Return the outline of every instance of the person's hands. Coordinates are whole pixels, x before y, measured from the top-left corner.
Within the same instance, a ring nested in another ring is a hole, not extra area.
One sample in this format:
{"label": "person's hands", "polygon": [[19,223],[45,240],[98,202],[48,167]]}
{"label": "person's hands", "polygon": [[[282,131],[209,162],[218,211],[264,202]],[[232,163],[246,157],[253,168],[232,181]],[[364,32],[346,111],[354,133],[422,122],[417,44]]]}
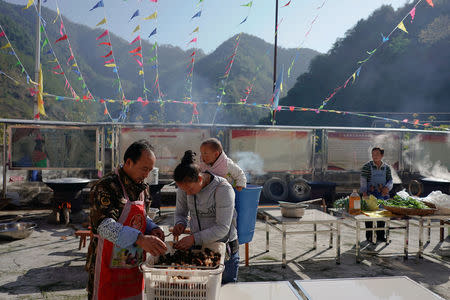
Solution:
{"label": "person's hands", "polygon": [[194,245],[195,241],[193,234],[188,236],[184,237],[179,241],[174,244],[174,248],[176,249],[183,250],[187,250],[191,248]]}
{"label": "person's hands", "polygon": [[241,190],[242,192],[243,187],[241,186],[236,186],[236,190],[240,192]]}
{"label": "person's hands", "polygon": [[136,244],[144,250],[154,256],[162,255],[166,252],[167,248],[165,244],[161,239],[156,236],[152,235],[147,235],[139,234],[139,235],[136,241]]}
{"label": "person's hands", "polygon": [[383,187],[381,190],[382,196],[386,196],[389,195],[389,189],[387,187]]}
{"label": "person's hands", "polygon": [[156,228],[154,228],[150,233],[150,235],[156,236],[157,237],[163,241],[165,240],[165,235],[162,229],[158,227]]}
{"label": "person's hands", "polygon": [[173,227],[173,231],[172,231],[174,236],[178,236],[184,232],[185,230],[185,226],[183,224],[179,223],[177,224]]}

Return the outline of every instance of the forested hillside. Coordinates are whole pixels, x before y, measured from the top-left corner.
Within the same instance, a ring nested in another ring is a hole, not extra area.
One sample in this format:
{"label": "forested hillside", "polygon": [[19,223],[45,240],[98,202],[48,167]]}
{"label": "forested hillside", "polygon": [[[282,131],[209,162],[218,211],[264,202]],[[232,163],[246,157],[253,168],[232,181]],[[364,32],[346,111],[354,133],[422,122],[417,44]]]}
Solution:
{"label": "forested hillside", "polygon": [[[169,45],[159,45],[158,50],[159,82],[163,100],[171,100],[182,101],[191,96],[193,101],[209,104],[198,104],[199,122],[210,122],[216,111],[218,98],[221,92],[220,88],[225,87],[225,93],[222,97],[223,103],[238,103],[245,95],[246,88],[253,84],[252,90],[248,98],[248,103],[269,103],[272,94],[273,60],[273,46],[254,36],[242,34],[231,71],[228,80],[224,80],[224,73],[232,55],[237,36],[232,37],[208,55],[197,49],[183,49]],[[101,99],[120,99],[115,76],[111,68],[104,67],[105,48],[98,45],[100,41],[95,39],[105,30],[100,28],[94,29],[64,19],[64,26],[70,41],[73,52],[89,90],[97,101]],[[59,22],[52,24],[57,14],[43,7],[42,14],[49,40],[71,85],[80,97],[81,101],[67,100],[58,101],[53,97],[45,97],[45,106],[48,116],[41,119],[76,121],[110,121],[105,115],[103,103],[81,100],[86,93],[79,76],[67,64],[70,54],[66,41],[54,42],[61,36]],[[34,79],[35,26],[36,13],[32,8],[25,10],[20,6],[10,4],[0,0],[0,23],[30,77]],[[0,54],[0,70],[18,80],[18,84],[0,74],[0,117],[7,118],[32,119],[32,98],[24,76],[17,64],[17,60],[11,53],[11,49],[1,49]],[[137,64],[130,55],[129,51],[133,48],[130,42],[112,34],[112,43],[124,93],[127,100],[136,100],[139,96],[145,99],[142,81]],[[144,106],[139,103],[129,105],[126,121],[191,122],[192,105],[163,102]],[[42,47],[41,59],[44,77],[44,92],[61,96],[72,97],[65,87],[65,79],[60,75],[54,74],[54,55],[48,53],[49,45]],[[267,110],[238,106],[221,106],[216,121],[235,123],[256,123],[267,114]],[[158,92],[154,85],[156,71],[148,61],[154,55],[151,51],[153,44],[143,40],[144,65],[146,86],[150,91],[147,96],[149,101],[158,100]],[[285,82],[285,93],[294,84],[297,77],[308,69],[310,60],[319,53],[309,49],[301,49],[290,78]],[[297,50],[278,48],[278,65],[287,67],[297,54]],[[186,78],[192,51],[196,51],[194,73],[192,77],[192,90]],[[107,102],[108,110],[113,117],[118,117],[122,108],[120,104]],[[0,47],[6,44],[6,40],[0,37]],[[43,33],[41,45],[46,38]]]}
{"label": "forested hillside", "polygon": [[[410,3],[395,11],[389,6],[384,6],[375,11],[367,20],[361,20],[342,37],[336,41],[332,49],[326,54],[316,56],[312,62],[308,72],[301,75],[293,88],[289,90],[288,95],[280,100],[280,105],[317,108],[340,86],[361,66],[361,70],[354,83],[352,78],[346,87],[339,90],[326,104],[325,109],[364,112],[373,115],[377,112],[384,112],[376,115],[400,119],[417,119],[422,123],[428,121],[448,120],[448,115],[432,114],[423,114],[427,112],[450,112],[449,98],[450,88],[450,0],[433,0],[434,8],[423,1],[416,8],[414,21],[408,14],[414,6]],[[325,113],[280,111],[276,116],[277,124],[304,125],[357,126],[374,126],[373,119],[333,113]],[[391,35],[389,40],[380,46],[382,35],[387,36],[405,16],[404,24],[408,33],[398,29]],[[362,64],[357,63],[369,57],[368,52],[378,48],[368,61]],[[417,114],[399,114],[402,112],[412,112]]]}

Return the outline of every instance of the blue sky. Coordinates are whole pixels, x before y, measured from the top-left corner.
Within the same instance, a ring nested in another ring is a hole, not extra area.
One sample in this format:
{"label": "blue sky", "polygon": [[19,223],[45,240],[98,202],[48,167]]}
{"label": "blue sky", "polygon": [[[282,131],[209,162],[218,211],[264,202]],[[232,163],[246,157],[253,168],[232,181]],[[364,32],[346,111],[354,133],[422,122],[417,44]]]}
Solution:
{"label": "blue sky", "polygon": [[[89,11],[99,0],[49,0],[42,4],[56,11],[56,2],[65,18],[88,26],[93,28],[105,15],[108,21],[105,28],[129,41],[133,40],[138,35],[131,32],[139,23],[141,27],[141,37],[146,39],[156,26],[158,34],[149,39],[150,42],[158,41],[159,44],[169,44],[186,49],[195,45],[187,43],[196,36],[199,40],[196,46],[209,53],[230,37],[242,31],[259,37],[270,43],[274,43],[274,26],[275,0],[254,0],[251,9],[240,5],[247,4],[251,0],[204,0],[199,5],[199,0],[158,0],[158,4],[147,0],[103,0],[105,7]],[[301,46],[323,52],[327,52],[331,47],[337,38],[343,37],[346,31],[356,24],[358,20],[366,18],[376,9],[385,4],[392,5],[395,9],[411,2],[406,0],[292,0],[289,6],[283,7],[290,0],[279,0],[279,28],[278,45],[289,49]],[[143,17],[151,15],[157,8],[158,16],[157,20],[150,20],[144,21]],[[6,1],[25,6],[28,0],[8,0]],[[304,37],[316,15],[318,15],[308,36]],[[130,18],[138,8],[140,15],[129,22]],[[202,13],[201,18],[190,18],[201,9]],[[198,35],[190,34],[198,25],[199,29]],[[240,25],[239,24],[248,15],[247,21]],[[374,34],[380,34],[374,28]],[[392,24],[393,29],[397,24]],[[323,4],[322,8],[318,9]]]}

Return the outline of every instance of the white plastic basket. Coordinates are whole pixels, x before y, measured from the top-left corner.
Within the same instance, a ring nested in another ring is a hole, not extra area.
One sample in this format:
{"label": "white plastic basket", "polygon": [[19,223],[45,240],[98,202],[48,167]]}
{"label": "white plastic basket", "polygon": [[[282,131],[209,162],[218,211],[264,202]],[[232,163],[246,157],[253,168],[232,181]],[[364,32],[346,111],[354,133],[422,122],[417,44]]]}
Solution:
{"label": "white plastic basket", "polygon": [[[145,284],[145,289],[147,296],[147,300],[214,300],[219,298],[223,269],[224,271],[225,243],[216,242],[202,246],[202,250],[208,248],[221,254],[220,263],[219,267],[215,269],[193,269],[189,270],[183,269],[160,268],[151,267],[158,262],[159,258],[150,256],[146,263],[141,266],[141,270],[144,272]],[[173,251],[168,243],[168,252]]]}

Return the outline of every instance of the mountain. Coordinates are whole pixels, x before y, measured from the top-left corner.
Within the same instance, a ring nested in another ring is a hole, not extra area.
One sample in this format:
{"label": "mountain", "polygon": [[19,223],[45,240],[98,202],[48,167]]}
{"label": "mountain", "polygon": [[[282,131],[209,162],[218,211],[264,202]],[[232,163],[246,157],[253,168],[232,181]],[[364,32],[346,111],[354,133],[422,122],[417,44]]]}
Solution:
{"label": "mountain", "polygon": [[[300,76],[293,87],[284,98],[280,99],[280,105],[316,108],[340,86],[342,87],[328,102],[324,109],[360,112],[401,120],[406,119],[437,124],[449,121],[450,109],[449,103],[450,85],[450,0],[435,0],[433,8],[423,0],[416,8],[414,21],[408,14],[414,6],[410,3],[397,10],[393,10],[391,6],[383,6],[377,10],[366,20],[361,20],[346,33],[345,37],[338,39],[328,53],[316,56],[312,61],[308,71]],[[276,115],[277,124],[290,125],[368,126],[373,126],[379,124],[387,126],[402,126],[388,122],[355,116],[331,113],[300,112],[282,111]],[[398,29],[391,34],[388,41],[382,44],[381,32],[387,36],[407,14],[403,22],[408,33]],[[357,63],[366,59],[373,49],[378,49],[365,64]],[[361,69],[354,82],[351,77],[360,65]],[[351,79],[344,89],[343,86],[347,78]]]}
{"label": "mountain", "polygon": [[[248,103],[269,103],[272,95],[273,59],[273,46],[254,36],[243,34],[232,37],[217,48],[213,53],[206,55],[199,49],[183,49],[169,45],[158,45],[156,53],[152,43],[142,40],[142,52],[144,60],[144,78],[138,74],[140,67],[130,54],[140,43],[131,43],[111,33],[111,41],[125,99],[135,100],[139,97],[145,99],[144,84],[149,91],[147,95],[149,101],[158,100],[159,92],[155,83],[157,70],[159,87],[163,100],[182,101],[186,99],[204,103],[197,105],[199,122],[210,122],[218,110],[216,122],[245,123],[258,123],[260,118],[267,116],[268,110],[239,105],[223,105],[217,110],[217,102],[223,88],[225,93],[221,96],[224,103],[237,103],[246,96],[245,91],[247,87],[252,86],[252,90],[248,97]],[[58,96],[73,97],[66,87],[64,76],[55,74],[63,71],[80,100],[57,100],[53,97],[45,97],[45,106],[48,116],[41,119],[73,121],[110,121],[104,113],[105,108],[100,99],[121,99],[117,78],[112,68],[105,67],[104,62],[114,57],[102,58],[109,53],[109,47],[98,44],[109,40],[105,39],[96,40],[105,30],[73,23],[63,17],[65,27],[76,62],[86,83],[85,88],[79,74],[69,67],[75,62],[71,58],[67,41],[54,42],[60,37],[60,22],[52,23],[56,16],[55,12],[43,7],[42,12],[49,43],[42,48],[41,60],[44,78],[44,92]],[[0,117],[6,118],[33,119],[33,98],[30,94],[30,85],[26,85],[26,76],[16,64],[17,60],[11,53],[11,49],[1,49],[0,54],[0,70],[17,80],[18,84],[0,74]],[[22,6],[13,5],[0,0],[0,23],[30,77],[34,80],[34,49],[36,13],[32,8],[24,10]],[[144,106],[139,103],[131,104],[126,107],[128,112],[126,121],[159,122],[191,122],[193,109],[192,105],[180,104],[165,101],[161,103],[151,103]],[[283,65],[287,69],[296,55],[302,59],[297,59],[292,71],[292,76],[285,81],[285,91],[292,87],[297,77],[307,70],[310,60],[320,53],[309,49],[290,49],[278,48],[278,58],[277,69]],[[122,109],[122,104],[105,101],[105,105],[113,118],[118,118]],[[238,37],[239,43],[229,76],[224,78],[227,65],[230,61]],[[50,43],[63,70],[57,69],[53,54],[49,53]],[[194,71],[192,76],[187,76],[192,57],[195,57]],[[98,102],[82,99],[88,95],[88,90]],[[157,55],[158,70],[154,68],[155,60],[150,60]],[[0,37],[0,47],[6,44],[5,38]],[[41,46],[46,37],[42,32]],[[195,50],[195,56],[190,56]]]}

